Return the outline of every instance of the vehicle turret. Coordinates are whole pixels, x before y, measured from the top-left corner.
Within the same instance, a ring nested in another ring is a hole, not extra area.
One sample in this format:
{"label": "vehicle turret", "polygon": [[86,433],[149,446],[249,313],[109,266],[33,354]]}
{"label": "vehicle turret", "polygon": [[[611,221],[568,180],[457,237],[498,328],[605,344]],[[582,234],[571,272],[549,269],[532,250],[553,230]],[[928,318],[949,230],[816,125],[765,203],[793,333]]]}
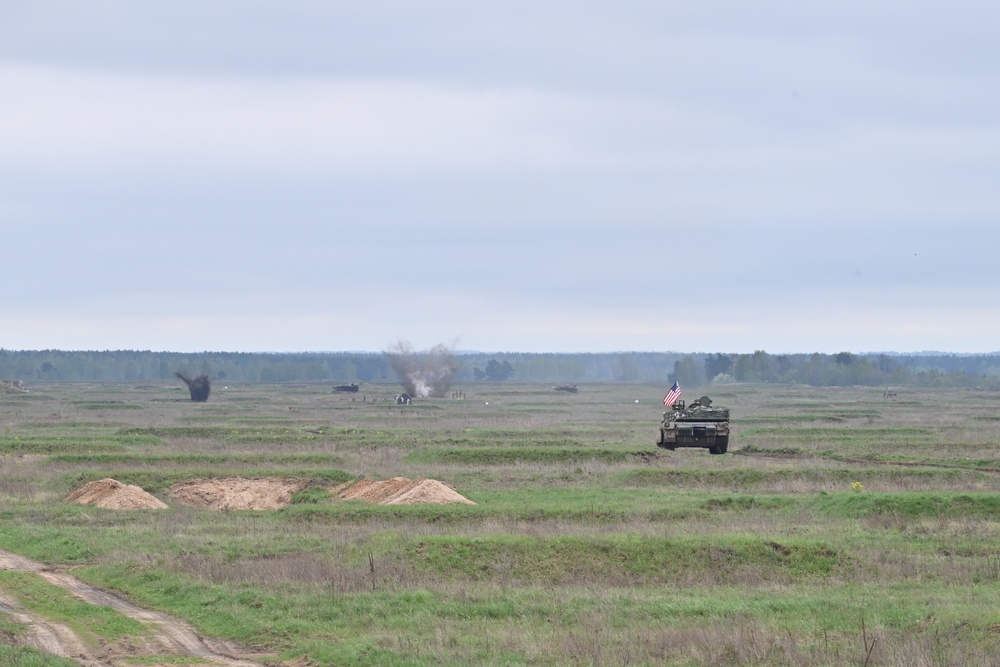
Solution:
{"label": "vehicle turret", "polygon": [[703,396],[686,405],[683,400],[679,400],[664,413],[656,442],[657,446],[670,450],[674,450],[679,447],[696,447],[707,448],[711,454],[725,454],[728,448],[730,429],[729,420],[730,414],[728,408],[712,405],[713,401],[707,396]]}

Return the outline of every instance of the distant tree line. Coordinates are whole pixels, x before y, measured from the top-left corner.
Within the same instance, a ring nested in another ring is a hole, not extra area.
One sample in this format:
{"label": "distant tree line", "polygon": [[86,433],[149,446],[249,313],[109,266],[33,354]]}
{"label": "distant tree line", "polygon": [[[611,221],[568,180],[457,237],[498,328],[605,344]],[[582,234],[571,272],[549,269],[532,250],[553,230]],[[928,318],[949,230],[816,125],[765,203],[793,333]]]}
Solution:
{"label": "distant tree line", "polygon": [[512,379],[515,375],[515,370],[509,361],[505,360],[501,362],[496,359],[491,359],[487,362],[485,370],[481,369],[477,367],[473,368],[473,379],[477,381],[504,381]]}
{"label": "distant tree line", "polygon": [[[213,381],[262,383],[281,382],[394,382],[398,377],[385,353],[245,353],[223,352],[184,353],[123,350],[111,351],[69,351],[55,350],[17,351],[0,349],[0,379],[21,379],[27,381],[114,382],[131,383],[173,381],[176,371],[194,375],[207,374]],[[568,382],[573,381],[664,382],[680,353],[561,354],[495,353],[455,353],[459,366],[454,381],[465,382],[479,381]]]}
{"label": "distant tree line", "polygon": [[901,355],[895,354],[858,354],[847,352],[832,354],[783,354],[775,355],[759,350],[748,354],[713,353],[705,355],[686,355],[675,361],[669,380],[690,386],[735,382],[799,384],[815,386],[911,386],[934,387],[970,387],[1000,390],[1000,354],[972,355],[936,354]]}
{"label": "distant tree line", "polygon": [[[675,380],[690,388],[729,383],[793,383],[817,386],[882,386],[971,387],[1000,390],[1000,355],[921,354],[914,355],[837,353],[833,354],[772,354],[759,350],[749,354],[653,352],[593,353],[455,353],[459,368],[453,381],[568,383],[605,382],[669,384]],[[0,379],[30,381],[153,383],[176,381],[175,372],[208,376],[213,382],[250,383],[298,382],[396,382],[396,374],[384,353],[248,353],[226,352],[181,353],[125,350],[110,351],[0,350]]]}

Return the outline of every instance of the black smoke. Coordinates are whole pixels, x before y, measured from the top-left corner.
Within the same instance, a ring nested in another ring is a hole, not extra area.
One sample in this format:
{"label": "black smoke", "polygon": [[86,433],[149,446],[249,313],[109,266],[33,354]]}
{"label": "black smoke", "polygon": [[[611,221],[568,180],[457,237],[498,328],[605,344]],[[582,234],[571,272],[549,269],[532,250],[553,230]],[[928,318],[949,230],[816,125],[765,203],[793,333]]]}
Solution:
{"label": "black smoke", "polygon": [[186,383],[189,389],[191,400],[195,402],[207,402],[210,392],[210,382],[207,375],[200,375],[192,379],[180,372],[176,372],[174,375]]}

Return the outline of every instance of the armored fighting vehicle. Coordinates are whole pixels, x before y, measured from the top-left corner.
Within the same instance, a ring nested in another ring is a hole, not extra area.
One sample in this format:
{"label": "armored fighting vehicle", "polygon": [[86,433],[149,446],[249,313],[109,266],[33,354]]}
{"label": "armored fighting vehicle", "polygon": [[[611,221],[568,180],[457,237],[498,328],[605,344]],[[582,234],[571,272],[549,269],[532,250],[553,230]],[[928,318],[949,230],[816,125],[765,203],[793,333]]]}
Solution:
{"label": "armored fighting vehicle", "polygon": [[705,395],[688,405],[682,400],[677,401],[663,416],[656,444],[663,449],[674,450],[679,447],[696,447],[707,448],[711,454],[725,454],[728,448],[730,429],[728,408],[712,406],[712,400]]}

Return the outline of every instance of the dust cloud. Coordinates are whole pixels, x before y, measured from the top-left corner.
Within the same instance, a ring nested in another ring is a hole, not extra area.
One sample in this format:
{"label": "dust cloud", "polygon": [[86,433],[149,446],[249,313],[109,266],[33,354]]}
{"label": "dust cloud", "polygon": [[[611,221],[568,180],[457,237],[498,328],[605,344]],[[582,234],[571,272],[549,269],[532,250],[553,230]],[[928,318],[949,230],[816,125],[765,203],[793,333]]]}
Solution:
{"label": "dust cloud", "polygon": [[453,351],[442,343],[427,351],[415,352],[410,344],[401,341],[394,347],[384,353],[399,379],[406,393],[413,397],[441,397],[445,396],[458,369],[458,365]]}

